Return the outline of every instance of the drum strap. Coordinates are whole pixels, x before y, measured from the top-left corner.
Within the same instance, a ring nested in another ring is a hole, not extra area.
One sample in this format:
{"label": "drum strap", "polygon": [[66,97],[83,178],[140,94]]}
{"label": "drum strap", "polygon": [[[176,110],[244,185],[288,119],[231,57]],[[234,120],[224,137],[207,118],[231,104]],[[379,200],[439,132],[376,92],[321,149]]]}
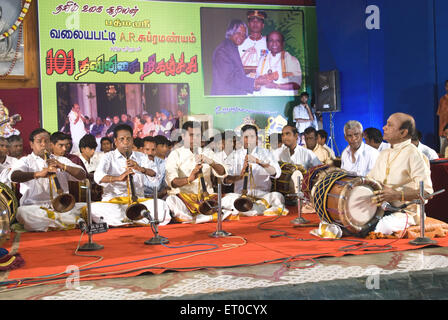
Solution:
{"label": "drum strap", "polygon": [[325,205],[327,201],[328,194],[333,185],[336,181],[345,177],[347,173],[339,171],[331,173],[322,180],[318,184],[316,188],[316,194],[313,196],[317,199],[315,202],[315,210],[323,220],[328,223],[334,223],[327,210]]}

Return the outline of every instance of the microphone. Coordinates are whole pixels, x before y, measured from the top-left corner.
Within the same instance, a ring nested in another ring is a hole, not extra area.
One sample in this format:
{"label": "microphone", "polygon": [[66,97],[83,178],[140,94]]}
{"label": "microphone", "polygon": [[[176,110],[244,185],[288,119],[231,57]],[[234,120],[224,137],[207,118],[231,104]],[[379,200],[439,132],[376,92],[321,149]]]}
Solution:
{"label": "microphone", "polygon": [[83,218],[79,218],[77,221],[77,225],[78,224],[81,231],[84,232],[87,230],[87,226],[86,222]]}
{"label": "microphone", "polygon": [[399,212],[404,212],[404,210],[403,209],[408,205],[406,205],[403,207],[395,207],[393,206],[389,203],[385,201],[383,203],[382,201],[381,207],[384,211]]}
{"label": "microphone", "polygon": [[155,221],[154,218],[153,220],[150,214],[149,210],[142,210],[140,214],[145,218],[146,218],[151,222],[159,223],[157,222],[159,221]]}

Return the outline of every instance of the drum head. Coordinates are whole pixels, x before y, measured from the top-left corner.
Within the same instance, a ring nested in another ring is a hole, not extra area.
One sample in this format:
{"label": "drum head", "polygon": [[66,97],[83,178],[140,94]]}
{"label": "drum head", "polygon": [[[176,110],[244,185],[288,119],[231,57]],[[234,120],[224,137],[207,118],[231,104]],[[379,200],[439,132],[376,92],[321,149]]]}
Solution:
{"label": "drum head", "polygon": [[0,202],[0,244],[1,244],[4,237],[10,233],[10,219],[9,208],[2,202]]}
{"label": "drum head", "polygon": [[374,195],[374,191],[380,190],[382,187],[377,181],[367,178],[359,177],[351,183],[346,185],[342,191],[339,203],[340,218],[343,224],[348,231],[354,234],[361,234],[375,226],[384,214],[384,210],[372,203],[372,198]]}
{"label": "drum head", "polygon": [[369,222],[375,215],[378,208],[375,204],[372,204],[371,199],[374,194],[372,188],[368,186],[362,185],[353,188],[350,195],[347,200],[347,210],[348,220],[354,225],[359,226],[363,226]]}

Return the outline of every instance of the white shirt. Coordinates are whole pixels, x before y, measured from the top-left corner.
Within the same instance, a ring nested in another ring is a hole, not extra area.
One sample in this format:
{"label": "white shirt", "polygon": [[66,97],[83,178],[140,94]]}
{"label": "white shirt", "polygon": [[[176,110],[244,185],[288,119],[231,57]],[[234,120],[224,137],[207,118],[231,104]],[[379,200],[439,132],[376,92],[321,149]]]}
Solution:
{"label": "white shirt", "polygon": [[378,150],[362,142],[361,145],[354,155],[355,159],[355,162],[352,162],[352,152],[349,145],[346,147],[342,153],[341,158],[341,168],[347,171],[355,173],[359,176],[363,177],[367,175],[373,167],[379,154]]}
{"label": "white shirt", "polygon": [[19,159],[6,155],[5,161],[4,162],[0,164],[0,182],[5,184],[11,187],[11,181],[9,177],[9,174],[12,167]]}
{"label": "white shirt", "polygon": [[253,40],[248,36],[243,43],[239,47],[238,45],[238,50],[242,61],[243,67],[252,67],[256,69],[260,60],[262,56],[265,56],[268,52],[267,48],[266,37],[262,35],[262,38],[258,40]]}
{"label": "white shirt", "polygon": [[75,122],[77,117],[77,113],[75,113],[72,109],[68,115],[68,116],[70,123],[70,131],[72,138],[74,146],[74,151],[79,151],[78,147],[79,141],[86,133],[84,123],[80,117],[76,123]]}
{"label": "white shirt", "polygon": [[390,148],[390,144],[386,142],[383,141],[378,148],[378,150],[379,152],[383,150],[385,150],[389,148]]}
{"label": "white shirt", "polygon": [[[259,197],[271,191],[271,178],[278,179],[281,174],[281,169],[273,154],[269,150],[257,146],[249,153],[264,163],[268,163],[275,168],[275,176],[270,176],[268,172],[261,166],[254,163],[249,163],[252,169],[253,183],[251,183],[251,178],[249,175],[248,186],[248,194]],[[232,152],[228,157],[225,162],[228,168],[229,175],[234,176],[239,175],[243,168],[245,158],[247,153],[245,149],[241,148]],[[242,193],[244,179],[240,179],[234,183],[234,189],[235,193]]]}
{"label": "white shirt", "polygon": [[101,157],[105,154],[102,152],[95,152],[90,161],[87,161],[80,152],[75,152],[74,154],[78,156],[80,158],[88,172],[89,173],[94,172],[96,169],[101,159]]}
{"label": "white shirt", "polygon": [[154,157],[154,160],[148,160],[157,168],[156,175],[153,177],[147,175],[144,181],[145,190],[145,194],[152,196],[153,188],[157,186],[157,190],[161,190],[161,188],[166,186],[165,182],[166,168],[165,159],[162,159],[158,157]]}
{"label": "white shirt", "polygon": [[[300,63],[297,58],[285,51],[285,60],[289,60],[289,69],[285,71],[292,74],[291,76],[283,77],[281,53],[277,53],[274,57],[270,51],[267,56],[266,56],[261,59],[257,68],[257,77],[261,75],[266,75],[270,69],[273,73],[277,72],[279,76],[278,80],[275,80],[274,83],[281,84],[291,82],[297,82],[300,86],[302,82],[302,75]],[[254,92],[254,95],[262,95],[266,96],[270,95],[275,96],[287,96],[298,95],[298,90],[285,90],[273,88],[269,88],[262,86],[260,90]]]}
{"label": "white shirt", "polygon": [[283,161],[282,162],[292,163],[298,165],[303,165],[307,169],[321,164],[321,162],[314,153],[314,152],[301,146],[297,145],[292,155],[290,154],[290,150],[287,146],[283,145],[283,146],[279,148],[274,151],[274,157],[277,162]]}
{"label": "white shirt", "polygon": [[439,157],[436,151],[420,142],[419,143],[417,148],[430,160],[439,159]]}
{"label": "white shirt", "polygon": [[[196,165],[195,155],[191,151],[190,149],[182,145],[178,148],[171,151],[166,160],[166,182],[168,186],[172,188],[172,193],[190,193],[197,194],[201,191],[200,179],[196,179],[188,185],[183,186],[179,188],[173,188],[171,184],[175,178],[182,178],[189,177]],[[213,189],[210,175],[213,169],[213,173],[216,177],[223,178],[227,175],[227,170],[225,165],[221,163],[211,149],[207,148],[198,148],[198,154],[202,154],[217,163],[222,165],[226,171],[225,175],[219,175],[209,164],[203,163],[202,170],[208,193],[213,194]]]}
{"label": "white shirt", "polygon": [[[49,205],[51,202],[50,195],[49,178],[40,178],[36,179],[33,179],[29,181],[20,183],[20,192],[22,196],[20,200],[20,205]],[[35,172],[43,170],[47,165],[46,160],[32,153],[27,156],[20,158],[12,167],[8,178],[10,179],[13,172],[18,170],[25,172]],[[68,181],[80,181],[66,172],[58,170],[56,176],[64,193],[69,193]],[[67,158],[62,156],[52,156],[61,163],[71,167],[75,167],[84,170],[79,166],[74,163]],[[57,192],[53,184],[53,195],[55,196]]]}
{"label": "white shirt", "polygon": [[299,133],[301,134],[309,127],[314,127],[313,119],[306,122],[299,122],[295,120],[298,119],[310,119],[307,109],[303,104],[299,105],[295,106],[293,110],[293,119],[295,123],[296,121],[296,127]]}
{"label": "white shirt", "polygon": [[[411,139],[396,144],[392,147],[382,151],[379,155],[375,165],[369,173],[368,177],[395,189],[401,191],[403,187],[406,187],[419,190],[420,181],[424,181],[424,190],[429,193],[433,193],[430,166],[429,160],[411,143]],[[419,206],[411,205],[406,208],[417,213],[414,217],[414,223],[417,223],[420,213]],[[401,201],[392,201],[391,204],[397,207],[402,205]]]}
{"label": "white shirt", "polygon": [[[99,163],[94,174],[94,178],[95,182],[103,187],[103,195],[102,200],[107,201],[115,197],[121,196],[125,197],[128,196],[128,191],[127,180],[118,182],[107,183],[99,183],[106,175],[119,176],[126,170],[126,158],[116,149],[104,154]],[[152,163],[150,161],[147,155],[140,152],[133,151],[130,157],[130,159],[135,161],[140,167],[151,169],[158,173],[156,166]],[[135,195],[141,199],[144,195],[144,180],[146,175],[138,171],[134,171],[133,179],[135,190]]]}

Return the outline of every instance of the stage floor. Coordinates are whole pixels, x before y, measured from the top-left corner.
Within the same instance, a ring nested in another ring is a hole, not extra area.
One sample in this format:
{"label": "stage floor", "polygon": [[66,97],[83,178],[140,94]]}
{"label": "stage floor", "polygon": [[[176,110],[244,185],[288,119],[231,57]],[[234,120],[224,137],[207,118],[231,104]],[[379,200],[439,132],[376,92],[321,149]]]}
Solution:
{"label": "stage floor", "polygon": [[405,300],[448,299],[448,248],[433,247],[423,249],[352,256],[318,258],[313,262],[294,262],[289,267],[281,264],[269,264],[256,266],[214,269],[185,272],[167,272],[160,274],[144,274],[134,277],[86,281],[81,281],[78,286],[69,289],[65,284],[47,285],[18,289],[0,293],[0,300],[167,300],[234,300],[336,300],[340,299],[349,300],[382,299]]}
{"label": "stage floor", "polygon": [[[204,269],[193,271],[168,271],[158,274],[145,272],[135,276],[90,280],[85,280],[78,282],[39,285],[7,289],[0,287],[0,300],[151,300],[155,301],[168,300],[191,300],[200,301],[211,300],[215,301],[268,300],[358,300],[379,299],[383,300],[448,299],[448,247],[444,245],[389,252],[372,253],[356,255],[348,254],[341,256],[326,256],[287,263],[259,264],[250,266]],[[11,278],[8,272],[0,272],[0,281],[5,281]],[[237,226],[242,222],[236,221],[224,226]],[[102,254],[100,250],[82,254]],[[284,218],[286,225],[290,219],[290,216]],[[445,238],[435,238],[442,243]],[[268,227],[275,228],[275,222]],[[401,239],[406,242],[410,240]]]}

